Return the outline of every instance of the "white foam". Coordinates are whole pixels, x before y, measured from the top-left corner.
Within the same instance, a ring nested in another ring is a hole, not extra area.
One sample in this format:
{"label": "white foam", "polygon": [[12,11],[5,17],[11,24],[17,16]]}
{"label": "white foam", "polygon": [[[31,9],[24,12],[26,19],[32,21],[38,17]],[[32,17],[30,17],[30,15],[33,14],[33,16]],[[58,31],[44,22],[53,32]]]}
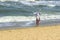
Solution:
{"label": "white foam", "polygon": [[8,1],[17,1],[15,2],[24,1],[36,1],[34,0],[0,0],[1,1],[3,2]]}
{"label": "white foam", "polygon": [[1,1],[3,2],[8,1],[20,1],[18,0],[0,0]]}
{"label": "white foam", "polygon": [[25,24],[28,25],[34,22],[31,21]]}
{"label": "white foam", "polygon": [[[24,16],[3,16],[5,17],[0,17],[0,22],[14,22],[25,21],[31,21],[35,20],[35,17],[33,16],[26,17]],[[60,19],[60,15],[42,15],[40,16],[41,20],[47,20],[56,19]]]}
{"label": "white foam", "polygon": [[50,5],[46,5],[50,7],[55,7],[56,5],[48,4]]}
{"label": "white foam", "polygon": [[60,6],[60,1],[30,1],[32,2],[28,1],[20,1],[21,3],[29,6],[38,5],[45,5],[53,7],[56,6]]}
{"label": "white foam", "polygon": [[[60,6],[60,1],[55,1],[57,2],[53,1],[52,2],[50,1],[17,1],[23,4],[28,6],[39,5],[45,5],[49,7],[51,7]],[[14,4],[8,3],[0,2],[0,5],[7,6],[11,6],[16,7],[18,8],[22,6],[19,5],[17,6],[17,3],[12,3]]]}

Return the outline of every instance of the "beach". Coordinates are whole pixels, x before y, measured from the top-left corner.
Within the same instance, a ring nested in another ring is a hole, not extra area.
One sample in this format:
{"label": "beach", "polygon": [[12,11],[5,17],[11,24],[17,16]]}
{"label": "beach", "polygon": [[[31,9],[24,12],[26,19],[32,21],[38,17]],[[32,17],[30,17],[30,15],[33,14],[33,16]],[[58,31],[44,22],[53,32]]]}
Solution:
{"label": "beach", "polygon": [[54,26],[48,26],[40,27],[42,26],[37,27],[27,28],[20,28],[12,29],[6,30],[8,29],[4,30],[0,30],[0,40],[60,40],[60,25],[56,25]]}
{"label": "beach", "polygon": [[[57,1],[33,1],[35,2],[29,1],[3,1],[5,2],[0,1],[0,40],[60,40],[60,0],[59,2]],[[38,27],[36,25],[36,18],[34,14],[35,12],[39,12],[38,11],[41,13],[40,16],[40,23]]]}

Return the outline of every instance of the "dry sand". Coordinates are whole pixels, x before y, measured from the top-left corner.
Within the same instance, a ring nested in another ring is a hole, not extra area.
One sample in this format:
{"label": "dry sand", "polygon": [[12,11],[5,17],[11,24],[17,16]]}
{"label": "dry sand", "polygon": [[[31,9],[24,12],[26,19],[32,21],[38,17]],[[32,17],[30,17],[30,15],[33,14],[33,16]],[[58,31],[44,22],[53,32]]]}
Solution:
{"label": "dry sand", "polygon": [[45,27],[39,27],[27,28],[17,29],[5,30],[0,30],[0,40],[60,40],[60,26],[47,26]]}

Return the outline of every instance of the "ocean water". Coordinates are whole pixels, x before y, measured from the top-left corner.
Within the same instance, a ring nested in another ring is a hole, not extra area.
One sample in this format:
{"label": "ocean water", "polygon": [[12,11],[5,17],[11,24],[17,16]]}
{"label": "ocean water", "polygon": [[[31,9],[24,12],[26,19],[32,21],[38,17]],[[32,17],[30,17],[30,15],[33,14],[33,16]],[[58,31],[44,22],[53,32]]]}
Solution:
{"label": "ocean water", "polygon": [[[19,1],[19,2],[15,2],[15,1],[5,1],[5,2],[0,2],[0,27],[4,27],[5,26],[6,27],[6,26],[23,26],[24,27],[24,26],[34,26],[35,25],[35,15],[33,14],[34,12],[40,12],[41,13],[40,18],[41,18],[41,26],[42,24],[45,24],[45,21],[47,25],[49,22],[50,24],[53,22],[55,23],[57,23],[57,24],[60,23],[59,19],[60,20],[60,1]],[[50,23],[51,22],[51,23]]]}

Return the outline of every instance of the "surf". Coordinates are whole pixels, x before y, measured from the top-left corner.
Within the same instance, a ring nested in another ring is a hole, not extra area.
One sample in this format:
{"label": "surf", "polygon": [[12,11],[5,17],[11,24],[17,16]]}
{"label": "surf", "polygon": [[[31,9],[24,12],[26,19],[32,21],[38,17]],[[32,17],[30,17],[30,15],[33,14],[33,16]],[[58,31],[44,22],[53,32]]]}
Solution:
{"label": "surf", "polygon": [[[28,21],[34,21],[36,19],[35,16],[27,16],[29,17],[23,16],[3,16],[5,17],[0,17],[0,22],[15,22]],[[47,20],[56,19],[60,19],[60,15],[41,15],[40,18],[42,20]]]}

